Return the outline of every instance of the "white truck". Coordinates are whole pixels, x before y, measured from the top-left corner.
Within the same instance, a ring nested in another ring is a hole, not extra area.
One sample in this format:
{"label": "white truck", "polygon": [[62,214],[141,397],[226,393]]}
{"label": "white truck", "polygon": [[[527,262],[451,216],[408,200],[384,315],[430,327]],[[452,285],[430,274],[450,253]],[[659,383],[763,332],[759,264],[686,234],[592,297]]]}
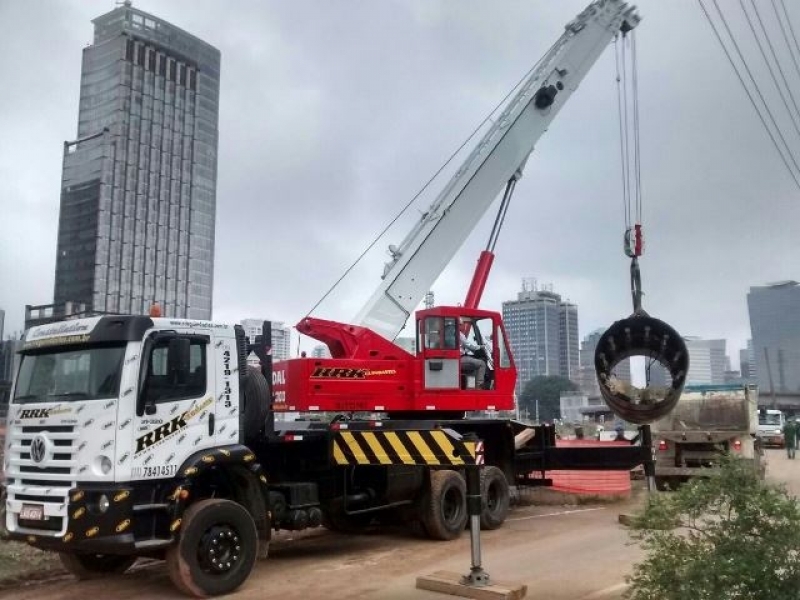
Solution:
{"label": "white truck", "polygon": [[687,386],[673,412],[652,424],[652,433],[655,446],[655,473],[657,486],[661,489],[673,489],[679,484],[693,477],[708,475],[715,467],[721,454],[733,454],[751,462],[759,477],[764,478],[766,463],[758,438],[758,393],[755,385],[706,385],[701,386]]}
{"label": "white truck", "polygon": [[782,411],[774,409],[766,409],[759,412],[757,436],[763,446],[784,447],[785,443],[783,428],[785,424],[785,416]]}

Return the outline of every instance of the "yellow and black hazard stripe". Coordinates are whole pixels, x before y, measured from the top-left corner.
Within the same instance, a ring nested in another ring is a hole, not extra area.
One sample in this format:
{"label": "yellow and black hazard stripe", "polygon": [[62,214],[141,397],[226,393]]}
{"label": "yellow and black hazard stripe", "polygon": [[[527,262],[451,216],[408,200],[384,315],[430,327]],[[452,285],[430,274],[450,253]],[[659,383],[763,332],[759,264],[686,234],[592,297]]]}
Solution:
{"label": "yellow and black hazard stripe", "polygon": [[453,465],[475,464],[475,442],[466,442],[452,437],[442,430],[413,430],[411,431],[340,431],[334,436],[332,452],[334,463],[338,465]]}

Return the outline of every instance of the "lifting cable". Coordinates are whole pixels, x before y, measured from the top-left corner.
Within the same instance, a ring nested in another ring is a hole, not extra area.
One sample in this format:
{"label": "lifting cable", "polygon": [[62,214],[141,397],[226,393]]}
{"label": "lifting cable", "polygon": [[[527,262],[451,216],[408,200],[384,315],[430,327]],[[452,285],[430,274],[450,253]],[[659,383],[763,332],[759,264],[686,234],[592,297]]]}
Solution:
{"label": "lifting cable", "polygon": [[[635,31],[619,33],[615,39],[615,52],[616,76],[620,133],[620,143],[625,231],[624,236],[624,252],[631,260],[631,287],[634,315],[644,312],[641,306],[642,289],[638,258],[643,254],[644,246],[642,226],[642,205],[638,89]],[[631,55],[631,91],[628,90],[627,48],[629,44]],[[631,106],[629,110],[629,97]]]}

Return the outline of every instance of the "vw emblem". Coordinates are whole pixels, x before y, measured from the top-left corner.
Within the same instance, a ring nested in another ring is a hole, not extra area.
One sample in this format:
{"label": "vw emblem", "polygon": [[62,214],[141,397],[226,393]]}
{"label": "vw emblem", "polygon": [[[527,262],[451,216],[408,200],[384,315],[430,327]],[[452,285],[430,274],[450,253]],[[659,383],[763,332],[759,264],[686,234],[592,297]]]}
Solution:
{"label": "vw emblem", "polygon": [[40,434],[33,438],[30,448],[30,455],[32,460],[36,463],[41,463],[44,461],[47,451],[47,440],[45,436]]}

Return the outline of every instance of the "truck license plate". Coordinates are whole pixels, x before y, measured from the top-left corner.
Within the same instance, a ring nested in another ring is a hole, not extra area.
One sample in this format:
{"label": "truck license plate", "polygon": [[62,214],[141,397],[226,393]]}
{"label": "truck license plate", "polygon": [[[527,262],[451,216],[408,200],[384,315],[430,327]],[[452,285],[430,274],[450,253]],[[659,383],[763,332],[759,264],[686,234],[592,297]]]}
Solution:
{"label": "truck license plate", "polygon": [[34,505],[24,504],[21,511],[20,516],[21,519],[30,520],[44,520],[44,513],[42,505]]}

